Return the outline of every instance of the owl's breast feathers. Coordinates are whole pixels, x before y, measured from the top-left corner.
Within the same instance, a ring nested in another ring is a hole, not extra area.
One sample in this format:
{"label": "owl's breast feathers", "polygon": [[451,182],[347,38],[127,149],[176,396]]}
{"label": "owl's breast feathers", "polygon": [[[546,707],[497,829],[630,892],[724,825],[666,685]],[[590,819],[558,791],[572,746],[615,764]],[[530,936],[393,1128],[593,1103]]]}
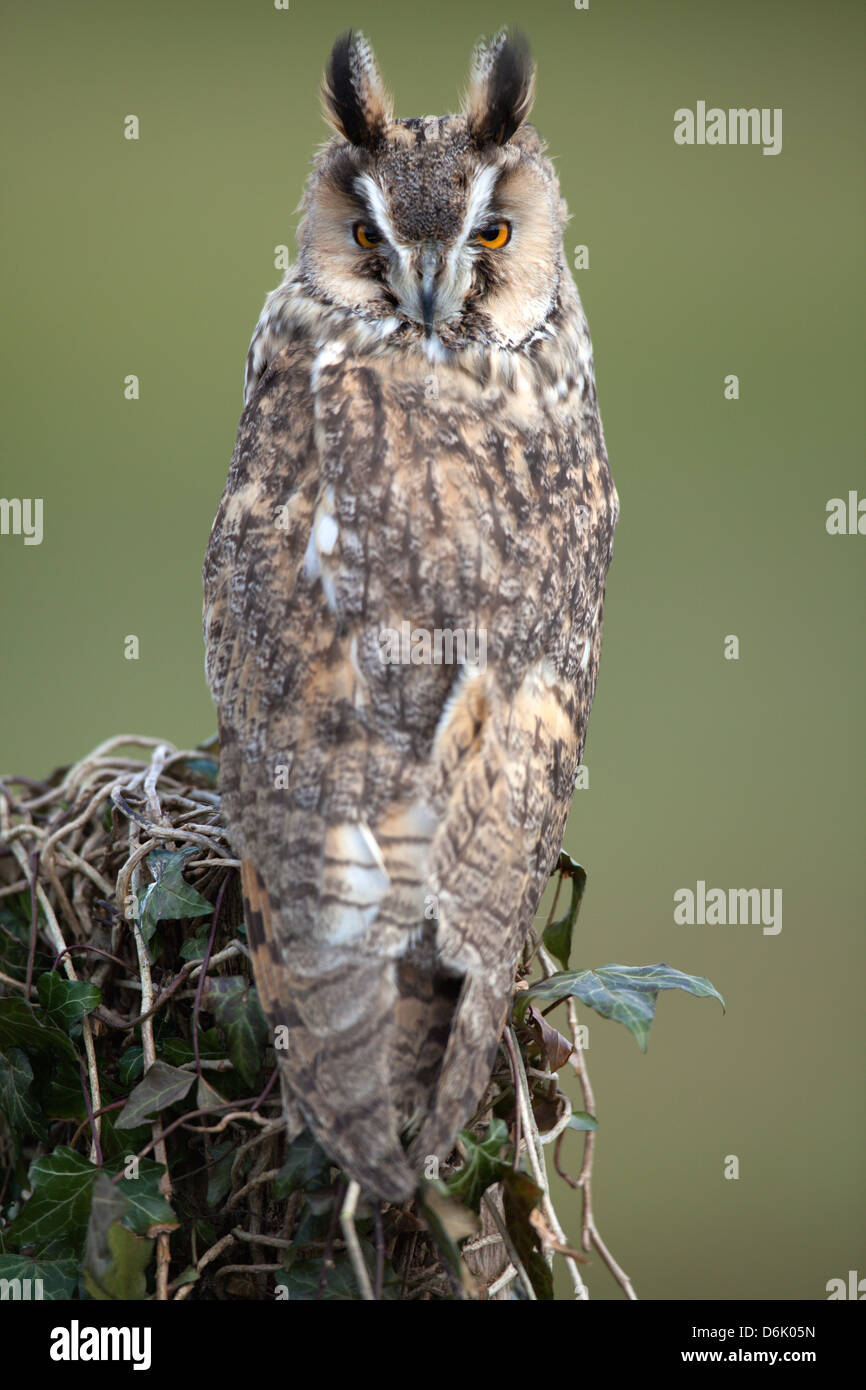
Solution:
{"label": "owl's breast feathers", "polygon": [[[437,368],[435,395],[428,366],[394,368],[388,359],[331,360],[295,345],[276,356],[243,415],[232,467],[204,561],[207,674],[219,709],[222,790],[226,815],[240,856],[256,979],[271,1025],[288,1027],[288,1047],[277,1051],[285,1087],[331,1156],[369,1192],[395,1201],[409,1198],[426,1155],[444,1156],[485,1090],[508,1005],[515,964],[561,841],[596,681],[604,589],[618,507],[595,411],[510,408],[508,395],[482,400],[478,384],[453,369]],[[476,658],[475,667],[454,663],[462,639]]]}

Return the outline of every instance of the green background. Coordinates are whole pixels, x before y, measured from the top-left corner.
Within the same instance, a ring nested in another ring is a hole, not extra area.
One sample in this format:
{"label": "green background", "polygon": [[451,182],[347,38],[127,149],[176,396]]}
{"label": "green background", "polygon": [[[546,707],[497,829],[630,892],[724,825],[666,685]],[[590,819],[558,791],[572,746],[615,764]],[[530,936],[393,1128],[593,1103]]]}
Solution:
{"label": "green background", "polygon": [[[866,1267],[858,1177],[863,1151],[863,537],[826,534],[826,500],[861,487],[863,144],[857,80],[863,57],[863,13],[854,3],[602,3],[389,3],[219,3],[85,3],[8,8],[3,24],[4,303],[2,495],[45,498],[43,546],[1,537],[3,662],[0,768],[40,776],[118,731],[148,732],[188,746],[216,727],[202,671],[199,567],[234,441],[245,352],[265,292],[278,282],[273,246],[292,240],[309,154],[323,136],[316,86],[333,36],[353,24],[369,32],[403,115],[453,110],[476,36],[514,20],[527,29],[540,65],[535,119],[550,144],[572,214],[566,245],[588,244],[591,266],[577,276],[593,334],[604,424],[622,511],[609,587],[601,677],[586,754],[591,786],[576,796],[566,844],[590,872],[574,963],[657,962],[711,977],[729,1004],[664,995],[645,1057],[624,1028],[586,1014],[600,1126],[594,1188],[599,1229],[644,1298],[824,1298],[826,1281]],[[672,112],[702,99],[710,105],[784,108],[783,149],[675,147]],[[701,879],[714,886],[782,888],[784,929],[673,925],[673,893]],[[586,1272],[593,1298],[621,1296],[597,1258]],[[740,636],[740,661],[723,660],[725,635]],[[140,376],[141,400],[124,400],[125,374]],[[140,661],[123,659],[124,636],[139,635]],[[129,112],[142,122],[137,144],[121,134]],[[740,376],[740,400],[723,399],[726,374]],[[577,1204],[564,1190],[561,1202],[575,1239]],[[740,1180],[723,1179],[725,1155],[739,1156]],[[580,1140],[570,1136],[565,1152],[576,1169]]]}

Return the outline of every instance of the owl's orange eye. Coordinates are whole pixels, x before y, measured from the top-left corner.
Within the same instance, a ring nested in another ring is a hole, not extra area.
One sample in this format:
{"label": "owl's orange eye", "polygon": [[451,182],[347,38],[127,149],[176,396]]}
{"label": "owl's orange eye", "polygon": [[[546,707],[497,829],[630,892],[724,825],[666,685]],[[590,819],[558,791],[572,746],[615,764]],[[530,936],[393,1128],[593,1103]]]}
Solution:
{"label": "owl's orange eye", "polygon": [[382,236],[376,227],[372,224],[358,221],[354,224],[352,229],[354,238],[357,244],[363,248],[370,249],[380,245],[382,241]]}
{"label": "owl's orange eye", "polygon": [[511,235],[511,225],[506,221],[500,221],[480,229],[476,234],[476,242],[489,249],[498,249],[507,244]]}

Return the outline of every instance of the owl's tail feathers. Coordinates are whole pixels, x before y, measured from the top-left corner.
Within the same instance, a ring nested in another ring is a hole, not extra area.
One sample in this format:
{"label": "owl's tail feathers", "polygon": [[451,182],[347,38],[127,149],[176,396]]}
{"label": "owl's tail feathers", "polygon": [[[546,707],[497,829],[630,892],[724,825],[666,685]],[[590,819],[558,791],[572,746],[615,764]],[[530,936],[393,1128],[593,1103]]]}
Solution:
{"label": "owl's tail feathers", "polygon": [[389,1064],[391,1094],[397,1111],[398,1127],[405,1141],[417,1134],[433,1103],[462,982],[461,978],[444,975],[407,960],[401,960],[397,967],[398,998],[395,1005]]}
{"label": "owl's tail feathers", "polygon": [[243,860],[241,873],[247,923],[257,987],[271,1027],[285,1095],[293,1098],[311,1131],[329,1155],[366,1193],[394,1203],[409,1201],[416,1190],[416,1179],[400,1141],[388,1069],[389,1021],[392,1017],[398,993],[393,966],[377,958],[349,960],[338,948],[294,943],[291,969],[279,944],[280,915],[271,908],[264,885],[249,860]]}
{"label": "owl's tail feathers", "polygon": [[[291,1035],[289,1052],[278,1053],[283,1081],[298,1104],[313,1134],[337,1166],[359,1183],[364,1193],[399,1205],[412,1198],[418,1183],[400,1142],[383,1066],[380,1011],[387,1005],[380,966],[369,970],[354,969],[336,986],[341,994],[347,982],[363,1002],[363,1013],[340,1035],[329,1029],[327,1038],[318,1037],[307,1027]],[[319,978],[316,989],[328,988],[337,982]]]}
{"label": "owl's tail feathers", "polygon": [[493,1068],[497,1048],[505,1023],[508,1007],[507,991],[495,988],[490,980],[480,975],[466,974],[456,1006],[429,1113],[409,1150],[410,1163],[417,1169],[428,1168],[431,1159],[445,1160],[451,1151],[458,1131],[468,1122],[486,1090]]}

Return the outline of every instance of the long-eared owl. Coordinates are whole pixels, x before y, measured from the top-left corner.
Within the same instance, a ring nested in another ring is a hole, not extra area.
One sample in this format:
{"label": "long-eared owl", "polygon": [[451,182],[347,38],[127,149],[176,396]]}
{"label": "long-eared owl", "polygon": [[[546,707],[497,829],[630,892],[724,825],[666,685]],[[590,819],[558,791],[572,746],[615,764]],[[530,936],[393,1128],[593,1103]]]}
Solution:
{"label": "long-eared owl", "polygon": [[445,1157],[485,1091],[509,1005],[516,963],[558,851],[580,761],[599,662],[604,591],[618,509],[600,424],[589,329],[561,247],[566,210],[544,143],[528,123],[536,72],[524,38],[503,33],[477,46],[460,115],[397,119],[367,40],[352,32],[336,41],[322,85],[325,113],[335,132],[316,158],[305,190],[297,259],[265,303],[247,356],[246,407],[204,566],[206,670],[219,713],[222,803],[238,854],[256,981],[270,1023],[285,1044],[277,1049],[290,1132],[305,1123],[347,1175],[375,1198],[406,1201],[428,1156]]}

